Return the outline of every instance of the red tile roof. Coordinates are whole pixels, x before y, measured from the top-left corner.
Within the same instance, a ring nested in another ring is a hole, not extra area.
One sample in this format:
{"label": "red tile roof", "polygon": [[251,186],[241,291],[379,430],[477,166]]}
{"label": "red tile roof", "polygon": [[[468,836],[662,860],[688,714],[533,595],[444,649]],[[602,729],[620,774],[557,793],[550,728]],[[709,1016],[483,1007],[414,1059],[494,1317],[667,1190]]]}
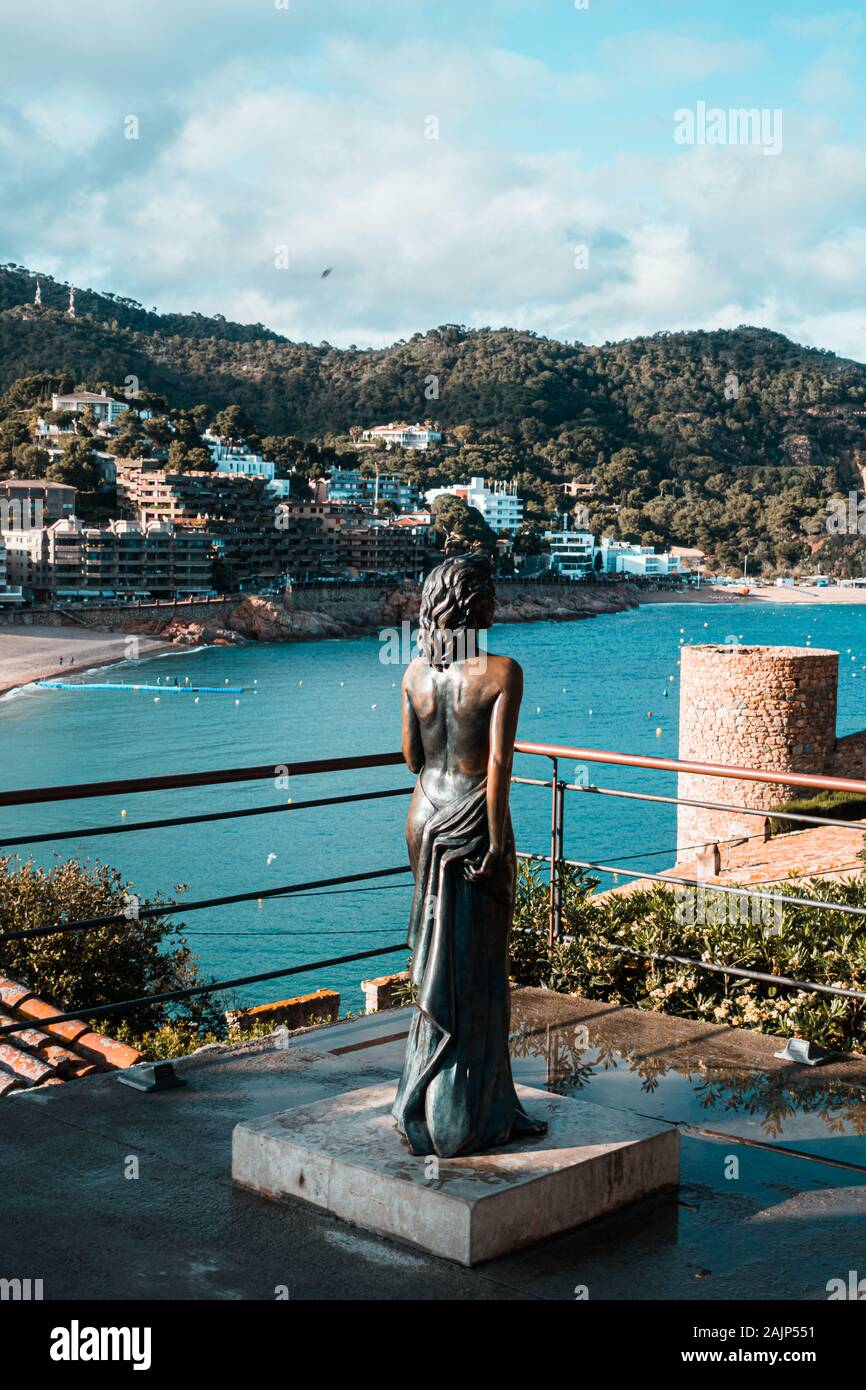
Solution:
{"label": "red tile roof", "polygon": [[[57,1084],[98,1071],[124,1069],[142,1060],[142,1054],[135,1049],[110,1038],[94,1032],[82,1020],[70,1020],[63,1023],[27,1027],[10,1034],[0,1034],[0,1097],[25,1088]],[[40,999],[25,985],[0,977],[0,1027],[18,1023],[34,1025],[63,1011]]]}

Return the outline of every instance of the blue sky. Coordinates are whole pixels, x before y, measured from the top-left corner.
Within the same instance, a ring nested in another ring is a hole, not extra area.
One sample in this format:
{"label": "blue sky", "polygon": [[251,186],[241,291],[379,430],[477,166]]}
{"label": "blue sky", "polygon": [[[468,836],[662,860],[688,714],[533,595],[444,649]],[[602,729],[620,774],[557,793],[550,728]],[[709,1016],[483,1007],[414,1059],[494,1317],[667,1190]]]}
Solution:
{"label": "blue sky", "polygon": [[[859,359],[866,359],[866,152],[863,85],[866,14],[802,2],[704,5],[678,0],[529,0],[428,0],[209,0],[77,0],[7,0],[0,72],[0,257],[153,305],[265,323],[295,338],[362,345],[385,343],[444,322],[517,326],[591,343],[661,330],[757,323]],[[689,112],[699,129],[699,108],[723,113],[707,142],[677,144],[675,113]],[[726,113],[740,109],[764,112],[778,138],[743,137]]]}

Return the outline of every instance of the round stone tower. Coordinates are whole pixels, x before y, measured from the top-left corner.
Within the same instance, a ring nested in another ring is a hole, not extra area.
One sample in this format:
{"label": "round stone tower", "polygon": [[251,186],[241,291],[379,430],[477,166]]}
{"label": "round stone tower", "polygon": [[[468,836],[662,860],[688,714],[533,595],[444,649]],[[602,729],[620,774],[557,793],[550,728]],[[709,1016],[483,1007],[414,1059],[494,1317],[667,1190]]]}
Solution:
{"label": "round stone tower", "polygon": [[[747,646],[731,644],[681,647],[679,759],[785,772],[824,773],[831,760],[836,741],[838,653],[829,650],[776,646]],[[760,834],[763,828],[760,817],[679,805],[677,838],[680,860],[698,857],[694,846]],[[775,805],[803,793],[796,788],[732,779],[680,774],[677,794],[687,798],[740,805],[767,812]]]}

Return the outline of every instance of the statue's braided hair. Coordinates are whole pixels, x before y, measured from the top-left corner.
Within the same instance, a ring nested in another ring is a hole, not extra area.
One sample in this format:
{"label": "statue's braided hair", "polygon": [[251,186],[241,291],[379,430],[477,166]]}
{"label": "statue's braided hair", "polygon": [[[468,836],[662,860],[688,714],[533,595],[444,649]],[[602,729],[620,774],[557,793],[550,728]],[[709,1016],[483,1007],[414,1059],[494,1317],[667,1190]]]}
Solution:
{"label": "statue's braided hair", "polygon": [[441,670],[453,662],[457,645],[469,634],[474,644],[474,635],[479,629],[487,626],[487,614],[491,608],[495,594],[490,559],[486,554],[476,553],[451,556],[429,573],[422,588],[419,621],[419,645],[430,664]]}

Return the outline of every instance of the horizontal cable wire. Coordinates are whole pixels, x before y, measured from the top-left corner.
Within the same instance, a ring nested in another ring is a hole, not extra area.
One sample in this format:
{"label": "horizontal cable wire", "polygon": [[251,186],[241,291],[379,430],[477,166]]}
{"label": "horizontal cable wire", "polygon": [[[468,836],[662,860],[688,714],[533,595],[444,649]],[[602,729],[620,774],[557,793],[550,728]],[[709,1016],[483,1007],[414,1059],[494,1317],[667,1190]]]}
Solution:
{"label": "horizontal cable wire", "polygon": [[[175,1002],[183,999],[286,977],[357,961],[408,950],[406,941],[397,944],[381,947],[292,967],[216,982],[119,1001],[105,1005],[91,1006],[38,1019],[38,1028],[43,1029],[59,1023],[103,1016],[125,1009]],[[34,1026],[34,1020],[29,1020],[0,1027],[0,1037],[16,1032],[24,1031]]]}
{"label": "horizontal cable wire", "polygon": [[[866,916],[866,907],[822,901],[814,898],[784,894],[771,894],[731,885],[720,884],[713,880],[692,879],[643,871],[631,871],[617,866],[590,861],[564,859],[557,861],[567,866],[624,876],[636,880],[647,880],[681,886],[700,888],[707,892],[722,893],[729,895],[750,897],[760,900],[785,903],[792,905],[833,910],[856,916]],[[517,857],[530,861],[550,863],[550,856],[517,851]]]}
{"label": "horizontal cable wire", "polygon": [[[685,846],[666,847],[657,849],[647,849],[626,855],[616,856],[616,863],[627,861],[660,855],[675,855],[688,853],[718,845],[736,845],[748,842],[755,839],[764,839],[763,834],[760,832],[755,835],[749,836],[738,836],[722,840],[713,840]],[[750,866],[734,866],[738,868],[745,868]]]}
{"label": "horizontal cable wire", "polygon": [[132,920],[165,916],[173,912],[184,913],[248,901],[270,899],[334,885],[361,882],[374,878],[393,876],[411,872],[409,865],[400,867],[311,881],[305,883],[257,890],[188,902],[176,902],[138,908],[135,919],[123,913],[26,929],[0,934],[0,945],[8,941],[33,938],[112,925],[128,924]]}
{"label": "horizontal cable wire", "polygon": [[273,779],[276,775],[291,776],[321,775],[326,773],[405,764],[402,753],[386,753],[343,758],[303,761],[291,763],[278,760],[262,765],[139,778],[96,782],[44,788],[33,788],[0,793],[0,807],[28,805],[63,800],[75,800],[116,795],[131,795],[149,792],[234,783],[243,781]]}
{"label": "horizontal cable wire", "polygon": [[87,827],[61,832],[55,831],[17,837],[0,842],[0,849],[9,849],[21,845],[63,840],[78,839],[218,821],[284,812],[288,812],[360,801],[365,801],[410,795],[413,787],[401,788],[351,794],[247,808],[238,808],[224,811],[130,823],[124,822],[109,826]]}
{"label": "horizontal cable wire", "polygon": [[366,929],[350,928],[294,928],[254,929],[247,932],[236,930],[219,931],[206,929],[185,933],[185,937],[189,939],[230,937],[242,940],[249,938],[268,937],[278,937],[288,941],[298,938],[309,936],[323,937],[341,935],[349,935],[353,937],[376,936],[381,934],[381,928]]}
{"label": "horizontal cable wire", "polygon": [[[630,791],[594,785],[563,784],[564,790],[681,806],[743,814],[766,819],[774,818],[810,824],[836,826],[866,831],[866,822],[861,821],[789,812],[776,808],[761,810],[734,803],[726,803],[673,796]],[[551,781],[536,784],[551,787]],[[525,781],[530,779],[513,779]]]}
{"label": "horizontal cable wire", "polygon": [[[184,937],[193,939],[203,936],[223,936],[238,937],[274,935],[289,937],[307,935],[349,934],[354,935],[378,934],[380,929],[336,928],[297,928],[293,927],[245,931],[235,930],[184,929]],[[319,892],[299,893],[291,896],[295,898],[310,899],[348,894],[355,896],[364,893],[373,893],[414,888],[414,882],[407,883],[380,885],[368,888],[354,888],[327,890]]]}
{"label": "horizontal cable wire", "polygon": [[591,945],[651,960],[691,967],[778,986],[866,1001],[866,992],[838,986],[824,985],[813,982],[799,981],[790,977],[761,972],[750,968],[729,966],[671,954],[660,954],[603,940],[593,940]]}

